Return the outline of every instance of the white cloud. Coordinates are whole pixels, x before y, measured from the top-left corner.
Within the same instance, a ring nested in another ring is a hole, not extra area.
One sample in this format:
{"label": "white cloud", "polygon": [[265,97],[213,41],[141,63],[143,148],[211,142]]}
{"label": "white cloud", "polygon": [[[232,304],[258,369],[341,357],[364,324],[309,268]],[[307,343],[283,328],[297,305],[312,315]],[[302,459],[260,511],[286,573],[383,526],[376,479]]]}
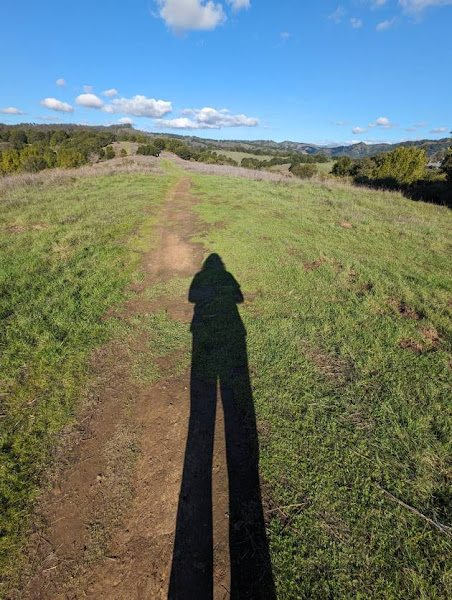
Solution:
{"label": "white cloud", "polygon": [[93,92],[93,87],[89,85],[84,85],[83,88],[84,92],[88,94]]}
{"label": "white cloud", "polygon": [[22,115],[26,114],[25,112],[15,107],[9,106],[11,107],[0,108],[0,113],[4,114],[17,115]]}
{"label": "white cloud", "polygon": [[379,117],[373,122],[369,124],[369,127],[375,127],[377,126],[383,129],[392,129],[398,126],[398,124],[394,123],[393,123],[386,117]]}
{"label": "white cloud", "polygon": [[46,98],[40,101],[41,105],[49,109],[54,110],[60,112],[73,112],[73,108],[70,104],[61,101],[54,98]]}
{"label": "white cloud", "polygon": [[131,125],[135,122],[129,117],[123,117],[119,119],[118,118],[118,123],[123,124],[129,124]]}
{"label": "white cloud", "polygon": [[452,0],[399,0],[399,5],[403,8],[405,12],[412,13],[420,13],[425,9],[431,6],[444,6],[452,4]]}
{"label": "white cloud", "polygon": [[108,113],[120,113],[140,117],[159,118],[172,111],[172,106],[171,102],[149,98],[143,95],[137,95],[131,98],[121,98],[112,100],[111,104],[103,107],[103,110]]}
{"label": "white cloud", "polygon": [[223,8],[222,4],[216,4],[211,0],[156,0],[160,8],[159,13],[164,22],[175,31],[192,30],[212,30],[225,21],[226,17]]}
{"label": "white cloud", "polygon": [[430,129],[430,133],[438,134],[439,133],[443,133],[447,132],[447,127],[437,127],[439,128],[435,128],[431,130]]}
{"label": "white cloud", "polygon": [[86,93],[78,96],[75,101],[78,105],[88,108],[93,108],[98,109],[103,107],[103,101],[99,97],[94,94],[90,93]]}
{"label": "white cloud", "polygon": [[288,32],[282,32],[281,31],[280,36],[283,40],[288,40],[291,36],[292,34]]}
{"label": "white cloud", "polygon": [[353,17],[353,18],[350,19],[350,21],[352,28],[357,29],[362,27],[363,23],[361,19]]}
{"label": "white cloud", "polygon": [[176,129],[220,129],[224,127],[256,127],[260,121],[256,118],[248,117],[244,115],[233,115],[226,109],[217,110],[209,107],[201,109],[186,109],[180,112],[187,117],[184,117],[166,120],[159,119],[155,123],[161,127]]}
{"label": "white cloud", "polygon": [[415,127],[424,127],[428,124],[425,122],[420,122],[416,124]]}
{"label": "white cloud", "polygon": [[357,126],[352,129],[352,133],[354,134],[358,134],[367,132],[367,129]]}
{"label": "white cloud", "polygon": [[395,18],[394,18],[383,21],[377,24],[376,29],[377,33],[378,32],[384,31],[392,27],[395,22]]}
{"label": "white cloud", "polygon": [[227,0],[228,4],[229,4],[233,7],[231,8],[235,11],[238,11],[242,9],[246,9],[250,8],[251,4],[250,0]]}
{"label": "white cloud", "polygon": [[330,122],[334,125],[339,126],[343,126],[347,124],[347,121],[345,120],[337,120]]}
{"label": "white cloud", "polygon": [[338,5],[338,6],[335,11],[328,16],[328,19],[332,20],[335,24],[339,24],[343,19],[345,17],[346,11],[344,7],[342,5]]}
{"label": "white cloud", "polygon": [[66,85],[66,80],[63,78],[58,78],[55,83],[59,86],[61,87],[65,87]]}
{"label": "white cloud", "polygon": [[110,88],[112,89],[105,90],[102,94],[107,97],[114,97],[118,95],[118,91],[114,88]]}
{"label": "white cloud", "polygon": [[414,127],[409,127],[404,129],[406,130],[404,131],[411,132],[416,132],[416,128]]}

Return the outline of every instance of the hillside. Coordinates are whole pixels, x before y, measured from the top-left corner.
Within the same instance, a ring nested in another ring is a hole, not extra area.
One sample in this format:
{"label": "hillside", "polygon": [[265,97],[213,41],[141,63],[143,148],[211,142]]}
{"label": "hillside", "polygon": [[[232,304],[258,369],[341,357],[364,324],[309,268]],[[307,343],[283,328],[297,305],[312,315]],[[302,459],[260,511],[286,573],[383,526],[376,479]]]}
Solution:
{"label": "hillside", "polygon": [[[167,599],[193,583],[193,572],[205,575],[217,590],[228,589],[230,570],[245,596],[291,600],[315,598],[449,598],[451,589],[448,571],[450,491],[447,486],[451,348],[449,234],[452,215],[447,208],[407,200],[399,194],[338,183],[286,180],[271,173],[140,155],[65,171],[56,169],[0,181],[0,251],[2,336],[0,370],[2,413],[2,545],[0,551],[3,587],[0,595],[16,600],[46,600],[66,597]],[[193,286],[207,256],[219,255],[231,276],[221,288],[234,306],[224,324],[212,321],[222,304],[206,317],[207,340],[191,324],[196,296]],[[196,546],[201,528],[212,548]],[[217,376],[221,386],[214,439]],[[231,366],[230,346],[236,348],[238,363]],[[251,586],[266,587],[261,596]]]}
{"label": "hillside", "polygon": [[34,129],[43,131],[63,129],[68,131],[81,130],[108,131],[117,134],[138,134],[153,138],[162,136],[182,140],[187,144],[199,149],[216,149],[235,150],[254,154],[279,153],[285,155],[289,152],[297,152],[311,154],[326,154],[334,158],[341,156],[349,156],[353,158],[363,158],[383,152],[388,152],[399,146],[411,146],[424,148],[429,159],[452,145],[452,138],[443,138],[439,140],[431,140],[427,139],[389,144],[367,144],[362,142],[350,145],[330,147],[307,143],[290,141],[276,142],[269,140],[217,140],[190,135],[175,134],[158,132],[149,132],[133,128],[129,125],[91,126],[72,124],[36,124],[24,123],[12,126],[0,123],[0,140],[2,129],[18,128],[17,129],[33,127]]}

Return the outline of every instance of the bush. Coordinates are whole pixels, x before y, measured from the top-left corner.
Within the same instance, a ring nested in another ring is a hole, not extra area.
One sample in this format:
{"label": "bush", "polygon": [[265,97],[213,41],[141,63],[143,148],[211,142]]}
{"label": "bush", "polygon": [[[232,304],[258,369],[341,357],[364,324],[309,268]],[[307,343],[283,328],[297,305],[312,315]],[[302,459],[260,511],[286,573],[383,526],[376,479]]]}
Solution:
{"label": "bush", "polygon": [[452,184],[452,147],[450,147],[447,151],[447,152],[442,162],[441,169],[442,172],[445,173],[447,181],[451,184]]}
{"label": "bush", "polygon": [[57,154],[56,166],[64,168],[75,168],[80,166],[86,163],[87,161],[86,157],[83,154],[72,148],[61,148]]}
{"label": "bush", "polygon": [[163,138],[155,138],[153,141],[153,145],[160,151],[164,150],[166,146],[166,140]]}
{"label": "bush", "polygon": [[419,149],[415,147],[400,147],[388,153],[378,155],[374,157],[375,167],[372,175],[374,179],[384,180],[385,179],[392,180],[400,184],[409,184],[415,181],[420,180],[424,177],[428,160],[424,149]]}
{"label": "bush", "polygon": [[145,144],[147,145],[142,145],[138,147],[137,152],[137,154],[159,157],[160,151],[154,144]]}
{"label": "bush", "polygon": [[19,170],[20,166],[20,154],[18,150],[14,149],[8,149],[3,151],[2,156],[2,168],[3,172],[8,173],[12,173]]}
{"label": "bush", "polygon": [[107,160],[115,158],[116,154],[114,148],[111,146],[107,146],[105,150],[105,157]]}
{"label": "bush", "polygon": [[316,164],[306,163],[295,163],[290,166],[289,171],[294,175],[300,178],[305,179],[313,177],[318,171]]}
{"label": "bush", "polygon": [[332,170],[332,174],[336,176],[348,176],[352,174],[354,166],[354,161],[350,157],[346,156],[342,156],[337,160],[333,166]]}
{"label": "bush", "polygon": [[124,148],[122,148],[120,152],[120,156],[124,157],[127,156],[127,150]]}

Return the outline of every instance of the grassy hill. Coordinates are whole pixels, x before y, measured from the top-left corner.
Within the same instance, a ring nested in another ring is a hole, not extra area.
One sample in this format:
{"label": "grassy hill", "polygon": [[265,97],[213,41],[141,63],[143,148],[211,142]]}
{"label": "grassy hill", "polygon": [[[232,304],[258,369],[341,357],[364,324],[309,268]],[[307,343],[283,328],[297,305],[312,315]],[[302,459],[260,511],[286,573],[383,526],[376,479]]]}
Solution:
{"label": "grassy hill", "polygon": [[[261,472],[274,574],[279,598],[450,598],[450,489],[448,485],[448,461],[450,457],[451,305],[450,212],[444,207],[409,201],[398,194],[331,183],[260,181],[190,172],[201,229],[197,238],[208,252],[218,252],[241,286],[247,300],[240,311],[247,330],[248,349],[261,449]],[[132,292],[124,291],[127,285],[141,279],[138,257],[153,240],[155,212],[181,168],[164,162],[165,173],[71,171],[58,176],[44,173],[0,188],[0,383],[2,442],[2,574],[7,582],[14,578],[43,473],[63,428],[77,419],[78,404],[83,395],[91,352],[109,340],[121,340],[128,334],[115,318],[102,318]],[[172,335],[181,337],[180,327],[166,327],[166,346],[173,349]],[[183,281],[166,286],[179,294]]]}

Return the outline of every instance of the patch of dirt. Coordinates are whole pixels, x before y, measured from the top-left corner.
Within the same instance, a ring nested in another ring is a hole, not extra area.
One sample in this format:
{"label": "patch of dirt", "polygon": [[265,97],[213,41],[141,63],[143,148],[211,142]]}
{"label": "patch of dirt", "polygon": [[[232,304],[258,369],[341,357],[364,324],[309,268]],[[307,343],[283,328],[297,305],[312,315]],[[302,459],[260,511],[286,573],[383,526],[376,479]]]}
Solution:
{"label": "patch of dirt", "polygon": [[387,301],[388,305],[396,311],[403,317],[418,320],[425,318],[425,314],[422,312],[418,312],[413,309],[407,305],[404,301],[400,301],[394,298],[389,298]]}
{"label": "patch of dirt", "polygon": [[[142,330],[125,345],[115,341],[98,350],[92,357],[90,398],[77,426],[66,433],[47,492],[38,507],[30,542],[30,563],[24,572],[23,587],[9,597],[24,600],[50,600],[86,598],[110,600],[162,600],[167,598],[190,407],[189,374],[171,375],[171,371],[184,352],[173,353],[156,361],[167,374],[155,384],[146,385],[133,379],[130,366],[133,355],[146,347],[147,340]],[[190,192],[190,180],[185,176],[170,192],[159,216],[155,249],[144,253],[142,264],[144,279],[135,289],[137,297],[130,299],[113,315],[127,321],[133,316],[164,309],[173,318],[189,323],[193,310],[186,298],[173,299],[164,297],[149,301],[142,297],[147,287],[177,277],[191,277],[200,269],[204,253],[203,247],[189,241],[199,228],[192,206],[196,202]],[[214,586],[216,599],[228,597],[229,575],[228,530],[228,483],[225,459],[224,422],[220,408],[216,424],[213,462],[214,534]]]}
{"label": "patch of dirt", "polygon": [[408,350],[412,352],[417,355],[419,355],[423,354],[426,350],[425,346],[421,343],[421,342],[410,339],[404,339],[399,342],[399,347],[403,349]]}
{"label": "patch of dirt", "polygon": [[314,270],[318,268],[327,261],[322,257],[314,261],[309,263],[305,263],[303,266],[305,272],[310,272],[308,271]]}
{"label": "patch of dirt", "polygon": [[340,224],[341,227],[348,229],[353,229],[353,225],[350,222],[346,221],[342,221]]}
{"label": "patch of dirt", "polygon": [[312,348],[307,344],[303,346],[303,352],[307,359],[314,364],[317,369],[322,376],[335,386],[340,387],[346,384],[351,379],[353,372],[353,365],[347,360],[343,358],[327,352],[319,348]]}
{"label": "patch of dirt", "polygon": [[357,296],[361,298],[365,296],[369,293],[374,289],[374,285],[371,281],[366,283],[362,284],[359,289],[356,293]]}

